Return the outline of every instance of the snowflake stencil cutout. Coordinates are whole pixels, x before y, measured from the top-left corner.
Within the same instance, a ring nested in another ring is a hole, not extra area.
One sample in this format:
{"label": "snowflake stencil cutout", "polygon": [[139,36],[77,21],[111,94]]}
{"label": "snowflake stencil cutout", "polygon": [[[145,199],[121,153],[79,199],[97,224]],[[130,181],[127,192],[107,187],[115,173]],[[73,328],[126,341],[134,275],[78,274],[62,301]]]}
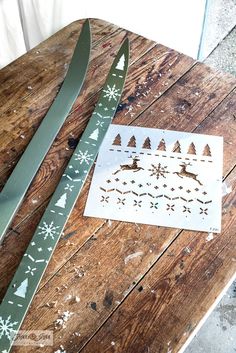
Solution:
{"label": "snowflake stencil cutout", "polygon": [[158,202],[150,202],[150,208],[153,208],[158,209]]}
{"label": "snowflake stencil cutout", "polygon": [[142,206],[141,203],[142,205],[142,200],[137,201],[139,200],[134,200],[134,202],[133,206],[141,207]]}
{"label": "snowflake stencil cutout", "polygon": [[102,91],[106,94],[102,97],[108,98],[109,103],[113,98],[116,102],[119,95],[120,95],[119,90],[120,92],[120,89],[116,89],[116,85],[115,84],[111,87],[110,85],[107,85],[107,89],[105,89]]}
{"label": "snowflake stencil cutout", "polygon": [[60,233],[56,230],[61,227],[57,226],[54,226],[54,222],[53,221],[49,224],[48,224],[45,222],[43,222],[43,226],[39,226],[39,230],[40,229],[42,230],[37,234],[41,234],[44,235],[44,240],[45,240],[49,237],[54,240],[54,236]]}
{"label": "snowflake stencil cutout", "polygon": [[0,316],[0,339],[4,336],[6,336],[10,341],[13,338],[11,334],[15,332],[14,327],[15,326],[19,323],[17,322],[11,322],[11,315],[9,315],[6,320],[2,319],[4,318]]}
{"label": "snowflake stencil cutout", "polygon": [[151,172],[150,176],[156,176],[156,177],[158,180],[160,176],[166,178],[165,174],[166,174],[170,173],[167,170],[167,166],[164,167],[163,168],[159,162],[158,166],[156,166],[153,164],[151,164],[152,168],[147,170]]}
{"label": "snowflake stencil cutout", "polygon": [[170,205],[172,204],[167,204],[167,206],[166,210],[169,211],[174,211],[175,209],[174,210],[175,205],[174,204]]}
{"label": "snowflake stencil cutout", "polygon": [[101,196],[101,198],[100,202],[104,202],[108,203],[109,201],[109,196]]}
{"label": "snowflake stencil cutout", "polygon": [[118,204],[120,204],[125,205],[125,200],[127,199],[124,198],[122,199],[118,197],[117,205]]}
{"label": "snowflake stencil cutout", "polygon": [[189,207],[183,206],[183,212],[190,213],[191,213],[191,211]]}
{"label": "snowflake stencil cutout", "polygon": [[208,215],[208,208],[204,208],[206,209],[200,207],[200,214],[201,214],[205,215],[203,214]]}
{"label": "snowflake stencil cutout", "polygon": [[80,164],[85,163],[88,165],[91,160],[92,162],[92,158],[90,158],[94,155],[88,153],[87,149],[85,152],[80,151],[74,155],[77,157],[74,159],[80,162]]}

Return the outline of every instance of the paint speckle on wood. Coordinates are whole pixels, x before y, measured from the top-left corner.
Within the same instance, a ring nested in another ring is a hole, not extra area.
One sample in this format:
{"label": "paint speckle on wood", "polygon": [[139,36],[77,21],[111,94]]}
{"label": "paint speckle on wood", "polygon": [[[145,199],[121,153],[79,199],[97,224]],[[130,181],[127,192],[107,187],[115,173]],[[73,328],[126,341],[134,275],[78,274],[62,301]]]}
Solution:
{"label": "paint speckle on wood", "polygon": [[68,321],[73,314],[74,313],[67,310],[60,314],[59,318],[54,322],[54,328],[57,329],[66,328],[66,325]]}
{"label": "paint speckle on wood", "polygon": [[70,149],[75,149],[78,143],[79,139],[77,138],[70,137],[68,140],[68,145]]}
{"label": "paint speckle on wood", "polygon": [[108,309],[112,306],[114,297],[113,292],[109,290],[107,290],[105,294],[105,296],[103,302],[104,307],[108,308]]}
{"label": "paint speckle on wood", "polygon": [[92,309],[92,310],[97,311],[97,306],[96,302],[92,302],[91,301],[90,306]]}
{"label": "paint speckle on wood", "polygon": [[124,261],[126,265],[129,261],[130,261],[134,259],[143,255],[143,252],[142,251],[138,251],[138,252],[133,253],[129,255],[126,257],[125,257]]}
{"label": "paint speckle on wood", "polygon": [[207,243],[208,242],[214,239],[214,234],[213,233],[209,233],[206,238]]}

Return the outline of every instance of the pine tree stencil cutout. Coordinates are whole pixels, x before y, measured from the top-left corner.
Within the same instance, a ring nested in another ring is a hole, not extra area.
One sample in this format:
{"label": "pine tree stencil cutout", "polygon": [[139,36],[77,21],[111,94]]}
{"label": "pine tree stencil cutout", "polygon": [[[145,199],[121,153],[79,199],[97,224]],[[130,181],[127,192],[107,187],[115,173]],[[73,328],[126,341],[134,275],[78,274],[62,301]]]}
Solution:
{"label": "pine tree stencil cutout", "polygon": [[203,155],[206,156],[210,156],[211,158],[211,152],[210,148],[208,144],[206,144],[205,148],[204,146]]}
{"label": "pine tree stencil cutout", "polygon": [[144,142],[142,148],[147,149],[151,149],[151,142],[149,137],[147,137]]}
{"label": "pine tree stencil cutout", "polygon": [[123,71],[124,70],[125,62],[125,58],[124,54],[120,57],[119,61],[116,66],[116,69]]}
{"label": "pine tree stencil cutout", "polygon": [[24,298],[26,297],[26,294],[28,286],[28,278],[26,278],[20,285],[14,293],[15,295],[19,297]]}
{"label": "pine tree stencil cutout", "polygon": [[181,147],[179,141],[177,140],[173,148],[173,152],[180,153],[181,153]]}
{"label": "pine tree stencil cutout", "polygon": [[121,145],[121,137],[119,133],[115,138],[112,145],[122,146]]}
{"label": "pine tree stencil cutout", "polygon": [[136,147],[136,140],[134,134],[130,139],[128,145],[126,146],[131,147]]}
{"label": "pine tree stencil cutout", "polygon": [[161,139],[161,140],[157,148],[157,150],[166,151],[166,145],[164,139]]}
{"label": "pine tree stencil cutout", "polygon": [[91,135],[90,134],[89,138],[97,141],[98,139],[99,132],[98,127],[97,129],[93,131]]}
{"label": "pine tree stencil cutout", "polygon": [[186,153],[191,154],[192,154],[196,155],[196,151],[194,143],[193,142],[189,145],[188,152]]}
{"label": "pine tree stencil cutout", "polygon": [[55,206],[63,208],[65,208],[66,205],[67,195],[65,192],[59,199],[56,203]]}

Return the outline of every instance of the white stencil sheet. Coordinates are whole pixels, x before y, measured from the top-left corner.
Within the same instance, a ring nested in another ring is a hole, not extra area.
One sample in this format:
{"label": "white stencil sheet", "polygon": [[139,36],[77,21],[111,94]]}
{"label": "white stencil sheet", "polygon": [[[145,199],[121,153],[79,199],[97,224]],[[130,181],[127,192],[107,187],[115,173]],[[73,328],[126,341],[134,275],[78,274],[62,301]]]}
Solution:
{"label": "white stencil sheet", "polygon": [[202,231],[221,232],[222,173],[223,155],[223,138],[214,136],[131,126],[111,125],[100,149],[89,193],[84,215],[117,220]]}

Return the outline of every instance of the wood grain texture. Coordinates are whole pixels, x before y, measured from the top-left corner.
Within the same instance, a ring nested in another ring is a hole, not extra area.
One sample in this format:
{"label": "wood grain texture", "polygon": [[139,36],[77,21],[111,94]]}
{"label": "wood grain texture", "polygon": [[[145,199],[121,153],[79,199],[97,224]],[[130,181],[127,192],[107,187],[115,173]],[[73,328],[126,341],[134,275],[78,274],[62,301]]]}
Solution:
{"label": "wood grain texture", "polygon": [[[92,174],[89,178],[77,203],[46,272],[29,312],[21,329],[52,329],[54,334],[54,346],[41,348],[23,347],[14,347],[12,352],[53,352],[63,345],[67,352],[117,352],[158,353],[177,352],[232,276],[235,270],[235,191],[232,192],[223,199],[223,231],[210,242],[206,241],[207,234],[160,227],[141,225],[83,217],[83,213]],[[0,297],[2,297],[29,242],[48,202],[73,151],[73,146],[83,131],[92,112],[109,67],[120,44],[127,35],[131,41],[131,63],[122,100],[114,120],[116,124],[143,126],[220,135],[224,135],[224,176],[229,186],[236,187],[235,162],[235,135],[236,81],[233,77],[214,71],[182,54],[100,20],[92,20],[93,47],[91,63],[83,91],[76,101],[72,110],[33,182],[0,250]],[[3,185],[53,100],[62,81],[83,21],[77,21],[68,26],[7,67],[0,71],[0,96],[2,104],[0,118],[0,184]],[[56,327],[56,321],[66,309],[73,313],[65,328]],[[140,254],[130,260],[129,254]]]}

